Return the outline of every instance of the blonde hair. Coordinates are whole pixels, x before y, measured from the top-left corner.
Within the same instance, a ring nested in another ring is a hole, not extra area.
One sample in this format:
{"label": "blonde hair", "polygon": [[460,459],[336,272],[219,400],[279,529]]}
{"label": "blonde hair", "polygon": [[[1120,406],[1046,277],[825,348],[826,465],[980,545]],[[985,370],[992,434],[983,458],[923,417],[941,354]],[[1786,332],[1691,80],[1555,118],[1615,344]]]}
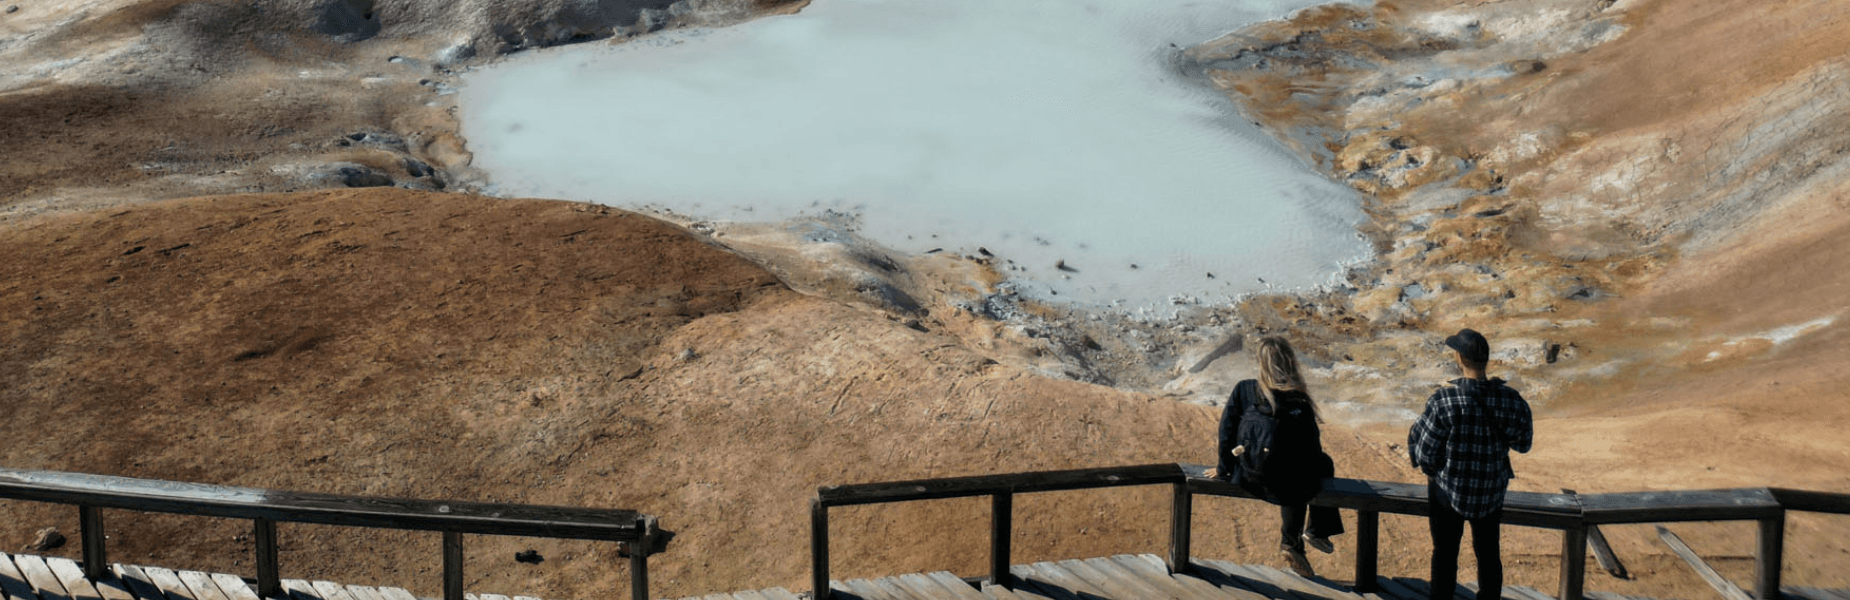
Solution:
{"label": "blonde hair", "polygon": [[1296,391],[1301,393],[1310,407],[1312,414],[1320,420],[1315,402],[1310,396],[1302,378],[1295,354],[1289,343],[1283,337],[1269,336],[1261,339],[1256,353],[1258,362],[1258,380],[1264,400],[1275,409],[1277,408],[1274,392]]}

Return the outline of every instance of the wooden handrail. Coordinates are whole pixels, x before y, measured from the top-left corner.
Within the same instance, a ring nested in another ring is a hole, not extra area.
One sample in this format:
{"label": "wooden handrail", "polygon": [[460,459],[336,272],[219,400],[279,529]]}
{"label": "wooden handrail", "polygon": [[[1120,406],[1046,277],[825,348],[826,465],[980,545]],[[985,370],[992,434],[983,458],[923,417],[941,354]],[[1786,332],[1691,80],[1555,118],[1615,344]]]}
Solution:
{"label": "wooden handrail", "polygon": [[1850,514],[1850,494],[1809,491],[1780,488],[1769,488],[1777,502],[1787,510],[1836,514]]}
{"label": "wooden handrail", "polygon": [[1180,473],[1175,463],[1135,466],[944,478],[936,479],[821,487],[817,497],[825,506],[838,506],[1022,493],[1173,483],[1178,481]]}
{"label": "wooden handrail", "polygon": [[277,561],[276,522],[287,522],[443,532],[445,548],[445,600],[462,600],[461,534],[483,534],[611,541],[625,544],[631,562],[632,596],[637,600],[647,600],[646,557],[664,551],[673,534],[660,528],[655,517],[627,510],[349,496],[272,490],[75,473],[0,468],[0,498],[75,505],[80,509],[85,572],[91,577],[102,578],[109,572],[100,509],[104,508],[253,520],[256,541],[259,595],[282,597]]}
{"label": "wooden handrail", "polygon": [[[1601,524],[1744,520],[1759,522],[1756,594],[1761,598],[1778,598],[1786,511],[1850,514],[1850,495],[1778,488],[1743,488],[1739,489],[1595,494],[1506,492],[1503,523],[1563,531],[1562,600],[1582,600],[1588,527]],[[1162,464],[1125,467],[989,475],[821,487],[812,505],[812,598],[829,599],[828,507],[988,495],[993,497],[991,581],[1008,586],[1008,538],[1012,533],[1012,493],[1146,485],[1174,485],[1177,491],[1172,514],[1171,571],[1187,569],[1193,494],[1259,499],[1236,484],[1206,477],[1205,465]],[[1376,572],[1379,513],[1429,516],[1426,485],[1331,477],[1311,503],[1357,511],[1356,591],[1371,591]]]}

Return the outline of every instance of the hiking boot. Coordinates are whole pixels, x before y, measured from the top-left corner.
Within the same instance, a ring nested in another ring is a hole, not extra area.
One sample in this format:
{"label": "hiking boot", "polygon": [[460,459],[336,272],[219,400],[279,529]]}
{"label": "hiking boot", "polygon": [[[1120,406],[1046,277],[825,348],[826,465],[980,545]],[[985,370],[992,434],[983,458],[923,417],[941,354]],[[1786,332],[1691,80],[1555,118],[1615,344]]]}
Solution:
{"label": "hiking boot", "polygon": [[1288,568],[1300,577],[1309,578],[1315,578],[1316,574],[1306,555],[1300,550],[1287,549],[1280,551],[1285,557]]}
{"label": "hiking boot", "polygon": [[1315,537],[1305,533],[1302,537],[1307,545],[1323,553],[1333,553],[1334,549],[1333,543],[1326,537]]}

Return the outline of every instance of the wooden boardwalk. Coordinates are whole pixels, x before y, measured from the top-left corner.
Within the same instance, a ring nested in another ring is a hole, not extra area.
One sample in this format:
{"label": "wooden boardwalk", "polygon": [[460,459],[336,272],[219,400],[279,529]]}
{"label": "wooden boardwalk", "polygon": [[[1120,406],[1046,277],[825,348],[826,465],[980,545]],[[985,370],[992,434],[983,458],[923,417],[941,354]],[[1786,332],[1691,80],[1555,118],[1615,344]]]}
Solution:
{"label": "wooden boardwalk", "polygon": [[[244,578],[234,575],[172,570],[158,567],[115,564],[111,567],[114,577],[99,581],[89,580],[78,563],[67,558],[0,554],[0,591],[6,600],[263,600]],[[331,582],[283,579],[282,583],[291,600],[422,600],[403,588],[344,585]],[[470,595],[467,600],[539,600],[528,596]]]}
{"label": "wooden boardwalk", "polygon": [[[1152,555],[1121,555],[1112,557],[1018,565],[1011,570],[1018,582],[1014,590],[986,584],[980,589],[947,572],[832,582],[833,595],[843,600],[1118,600],[1141,599],[1202,600],[1426,600],[1430,591],[1424,581],[1408,578],[1378,578],[1380,592],[1356,595],[1347,585],[1320,578],[1306,579],[1280,569],[1214,560],[1195,560],[1193,575],[1170,575],[1162,559]],[[113,564],[113,577],[98,582],[84,577],[81,566],[68,558],[0,554],[0,600],[262,600],[242,576]],[[284,579],[283,584],[291,600],[424,600],[403,589]],[[692,597],[686,600],[802,600],[808,597],[781,588]],[[1787,586],[1784,600],[1850,600],[1847,591]],[[1504,600],[1553,600],[1549,595],[1530,587],[1512,586],[1505,589]],[[467,600],[539,600],[529,596],[466,594]],[[1592,600],[1648,600],[1608,593],[1587,592]],[[1457,600],[1472,600],[1474,587],[1461,584]]]}
{"label": "wooden boardwalk", "polygon": [[[1425,581],[1411,578],[1378,578],[1379,592],[1357,595],[1348,585],[1321,578],[1304,578],[1278,568],[1195,559],[1193,575],[1170,574],[1161,558],[1147,554],[1017,565],[1010,569],[1017,582],[1013,590],[984,583],[980,589],[948,572],[830,582],[834,597],[843,600],[1371,600],[1428,600],[1430,589]],[[782,588],[692,597],[683,600],[794,600],[800,597]],[[1785,600],[1850,600],[1843,590],[1785,587]],[[1504,600],[1554,600],[1548,594],[1527,586],[1506,586]],[[1642,598],[1588,591],[1586,597],[1593,600],[1650,600]],[[1475,584],[1461,582],[1456,600],[1475,600]]]}

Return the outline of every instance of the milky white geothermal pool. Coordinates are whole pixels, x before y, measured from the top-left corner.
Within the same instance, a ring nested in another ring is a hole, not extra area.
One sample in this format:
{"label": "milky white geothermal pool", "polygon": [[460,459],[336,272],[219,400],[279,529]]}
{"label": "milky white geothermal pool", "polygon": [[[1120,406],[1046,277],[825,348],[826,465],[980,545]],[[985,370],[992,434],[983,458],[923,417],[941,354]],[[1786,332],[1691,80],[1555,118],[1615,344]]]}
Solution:
{"label": "milky white geothermal pool", "polygon": [[1230,101],[1178,75],[1170,61],[1175,52],[1249,23],[1280,16],[1317,0],[818,0],[795,15],[765,18],[725,29],[668,32],[612,46],[573,46],[510,59],[468,75],[461,99],[462,129],[495,194],[576,199],[633,208],[660,207],[701,219],[770,222],[831,211],[857,216],[860,234],[900,251],[991,252],[1019,268],[1008,273],[1028,296],[1093,305],[1147,305],[1187,296],[1211,303],[1248,291],[1318,285],[1370,251],[1355,229],[1363,218],[1356,193],[1310,170],[1234,114]]}

